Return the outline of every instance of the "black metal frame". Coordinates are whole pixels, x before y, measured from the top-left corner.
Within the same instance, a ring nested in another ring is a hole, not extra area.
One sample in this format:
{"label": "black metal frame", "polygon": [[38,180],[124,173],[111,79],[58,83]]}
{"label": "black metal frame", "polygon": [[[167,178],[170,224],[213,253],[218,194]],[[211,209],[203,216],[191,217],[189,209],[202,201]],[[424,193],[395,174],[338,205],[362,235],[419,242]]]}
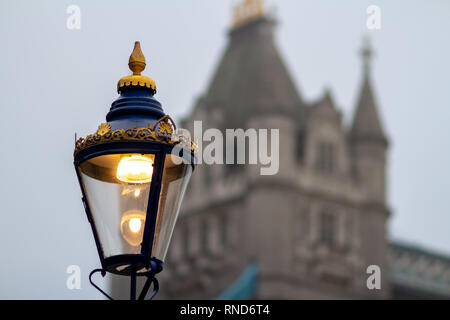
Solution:
{"label": "black metal frame", "polygon": [[[100,259],[102,268],[93,270],[90,275],[89,279],[92,285],[108,298],[113,299],[108,295],[91,280],[93,273],[100,272],[104,276],[108,272],[121,275],[127,275],[131,277],[130,299],[136,300],[136,276],[146,276],[147,280],[141,293],[138,299],[144,299],[151,284],[153,283],[154,289],[150,299],[158,292],[159,285],[155,275],[163,270],[163,262],[152,256],[152,249],[154,238],[154,234],[159,202],[163,172],[166,155],[172,152],[174,145],[168,143],[151,141],[118,140],[90,146],[77,152],[74,157],[74,164],[78,179],[81,188],[83,204],[94,235],[95,242]],[[144,228],[142,245],[140,254],[125,254],[112,256],[105,258],[101,245],[93,217],[91,213],[85,190],[81,178],[78,166],[85,161],[102,155],[115,154],[131,153],[155,154],[153,177],[150,186],[149,197]],[[192,151],[181,148],[179,156],[183,157],[187,156],[194,170],[196,158]],[[129,264],[129,266],[121,270],[117,270],[117,266]],[[143,268],[151,270],[143,273],[136,273]]]}
{"label": "black metal frame", "polygon": [[[142,275],[148,277],[137,300],[145,300],[150,287],[153,283],[153,290],[148,299],[151,300],[158,293],[159,289],[159,283],[155,275],[161,271],[162,271],[163,265],[161,261],[156,259],[152,259],[150,263],[150,271]],[[106,297],[110,300],[114,300],[111,296],[93,282],[92,277],[95,273],[100,272],[103,278],[106,274],[107,270],[103,269],[96,269],[92,270],[89,276],[89,280],[92,286],[93,286]],[[130,274],[131,279],[130,288],[130,300],[136,300],[136,277],[137,275],[135,267]]]}

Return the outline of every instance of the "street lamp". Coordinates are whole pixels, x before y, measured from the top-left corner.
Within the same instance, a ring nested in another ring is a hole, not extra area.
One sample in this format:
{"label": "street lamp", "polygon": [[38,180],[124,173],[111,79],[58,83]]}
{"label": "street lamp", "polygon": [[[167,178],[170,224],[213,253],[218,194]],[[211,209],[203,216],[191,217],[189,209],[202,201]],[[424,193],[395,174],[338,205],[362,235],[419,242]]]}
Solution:
{"label": "street lamp", "polygon": [[163,269],[163,264],[187,184],[194,168],[196,147],[187,135],[177,134],[175,125],[172,119],[164,113],[160,103],[153,97],[156,92],[156,86],[153,80],[141,74],[147,64],[140,48],[140,42],[136,42],[128,64],[133,74],[120,79],[117,87],[120,95],[112,104],[110,110],[106,116],[106,123],[101,124],[95,134],[77,140],[75,144],[74,163],[82,194],[82,201],[93,232],[102,268],[93,270],[89,277],[91,284],[109,298],[113,299],[92,281],[92,275],[100,271],[103,277],[107,272],[131,277],[130,299],[136,299],[136,276],[146,276],[147,280],[138,299],[144,299],[152,283],[154,288],[151,298],[157,293],[159,287],[155,275]]}

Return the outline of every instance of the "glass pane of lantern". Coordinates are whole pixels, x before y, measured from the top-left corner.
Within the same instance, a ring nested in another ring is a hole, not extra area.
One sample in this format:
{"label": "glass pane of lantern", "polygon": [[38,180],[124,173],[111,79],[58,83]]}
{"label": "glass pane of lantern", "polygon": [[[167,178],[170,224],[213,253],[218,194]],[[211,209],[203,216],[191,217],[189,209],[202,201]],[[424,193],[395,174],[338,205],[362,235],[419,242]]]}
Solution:
{"label": "glass pane of lantern", "polygon": [[159,201],[157,219],[155,227],[155,232],[152,250],[152,256],[162,261],[164,261],[173,231],[184,195],[187,186],[192,173],[192,166],[183,159],[170,154],[167,154],[166,156],[162,181],[160,197]]}
{"label": "glass pane of lantern", "polygon": [[153,164],[155,158],[153,154],[111,154],[93,158],[84,162],[79,166],[79,170],[87,199],[105,258],[111,256],[121,254],[137,254],[141,252],[141,245],[147,209],[151,181],[153,173]]}

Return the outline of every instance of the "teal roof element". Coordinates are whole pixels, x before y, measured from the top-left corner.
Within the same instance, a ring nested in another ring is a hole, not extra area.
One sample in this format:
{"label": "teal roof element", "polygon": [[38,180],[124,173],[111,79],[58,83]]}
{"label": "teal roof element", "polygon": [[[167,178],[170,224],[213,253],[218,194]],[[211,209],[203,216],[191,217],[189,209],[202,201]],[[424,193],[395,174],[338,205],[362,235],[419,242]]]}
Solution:
{"label": "teal roof element", "polygon": [[412,245],[399,242],[391,242],[389,246],[390,256],[390,272],[391,282],[393,286],[406,288],[410,291],[421,292],[422,296],[427,297],[427,294],[439,295],[447,300],[450,296],[450,256],[434,252]]}
{"label": "teal roof element", "polygon": [[248,300],[252,298],[256,290],[259,267],[257,263],[253,262],[254,263],[249,264],[244,271],[235,282],[218,297],[217,300]]}

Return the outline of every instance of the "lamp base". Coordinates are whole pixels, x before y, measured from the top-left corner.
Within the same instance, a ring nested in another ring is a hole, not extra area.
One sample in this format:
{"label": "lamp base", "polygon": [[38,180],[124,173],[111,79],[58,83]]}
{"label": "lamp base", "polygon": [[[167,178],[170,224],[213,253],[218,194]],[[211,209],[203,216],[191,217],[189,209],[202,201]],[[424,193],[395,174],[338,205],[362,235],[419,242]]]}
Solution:
{"label": "lamp base", "polygon": [[[152,300],[159,290],[159,283],[155,276],[155,275],[163,270],[163,262],[153,257],[148,263],[136,262],[132,262],[128,259],[126,263],[124,264],[125,257],[115,256],[113,259],[108,258],[104,260],[105,267],[101,269],[95,269],[90,273],[89,278],[90,283],[99,291],[110,300],[115,300],[92,281],[92,277],[95,273],[100,272],[103,278],[108,272],[115,274],[123,275],[131,277],[130,292],[130,300],[136,300],[136,276],[145,276],[147,279],[140,294],[139,295],[138,300],[144,300],[146,297],[150,287],[153,283],[153,291],[147,300]],[[106,260],[110,259],[110,261]]]}

